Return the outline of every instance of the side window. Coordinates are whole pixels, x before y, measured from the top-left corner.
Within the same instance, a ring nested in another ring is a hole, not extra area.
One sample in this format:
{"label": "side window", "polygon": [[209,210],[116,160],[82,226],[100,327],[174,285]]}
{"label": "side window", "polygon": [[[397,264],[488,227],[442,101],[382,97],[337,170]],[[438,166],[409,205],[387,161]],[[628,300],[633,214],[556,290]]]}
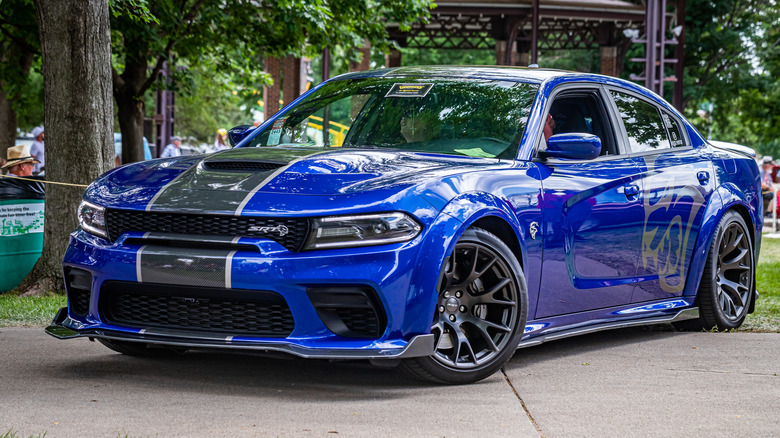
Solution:
{"label": "side window", "polygon": [[614,155],[618,154],[613,132],[603,101],[598,92],[579,92],[565,92],[555,98],[550,108],[544,129],[545,140],[552,135],[568,133],[582,133],[595,135],[600,138],[602,145],[601,155]]}
{"label": "side window", "polygon": [[661,112],[665,128],[667,132],[668,136],[671,141],[671,146],[674,147],[686,146],[686,137],[682,133],[680,122],[673,116],[664,111]]}
{"label": "side window", "polygon": [[[644,152],[667,148],[671,147],[670,141],[658,110],[656,107],[630,95],[612,91],[611,94],[614,99],[626,130],[630,148],[632,152]],[[677,137],[680,134],[678,127]]]}

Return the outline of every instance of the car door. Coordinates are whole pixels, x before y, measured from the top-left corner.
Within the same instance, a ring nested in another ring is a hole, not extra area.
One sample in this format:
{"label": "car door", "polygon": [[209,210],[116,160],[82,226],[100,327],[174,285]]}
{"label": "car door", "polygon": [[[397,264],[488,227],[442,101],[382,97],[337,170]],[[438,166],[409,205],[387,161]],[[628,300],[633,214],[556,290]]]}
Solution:
{"label": "car door", "polygon": [[[594,84],[571,84],[554,92],[545,111],[556,121],[553,134],[582,131],[599,136],[602,142],[602,155],[592,160],[534,159],[542,177],[544,216],[544,245],[540,295],[535,318],[540,318],[630,304],[641,246],[644,217],[643,202],[639,179],[641,174],[637,163],[618,142],[614,125],[618,123],[605,90]],[[539,149],[544,149],[546,143],[543,135],[539,140]]]}
{"label": "car door", "polygon": [[638,265],[638,282],[631,302],[637,303],[681,296],[685,286],[690,263],[702,222],[706,204],[714,189],[714,181],[712,163],[706,151],[692,147],[682,123],[676,115],[648,98],[622,90],[611,89],[610,93],[621,119],[621,130],[641,171],[641,187],[644,194],[643,205],[644,215],[640,261]]}

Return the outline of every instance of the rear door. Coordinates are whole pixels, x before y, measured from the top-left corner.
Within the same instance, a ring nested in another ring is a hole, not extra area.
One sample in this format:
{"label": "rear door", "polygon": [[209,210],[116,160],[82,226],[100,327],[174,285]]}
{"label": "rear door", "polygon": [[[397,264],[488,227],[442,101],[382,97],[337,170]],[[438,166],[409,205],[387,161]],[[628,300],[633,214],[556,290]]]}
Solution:
{"label": "rear door", "polygon": [[638,281],[632,300],[636,303],[678,297],[682,295],[689,272],[689,266],[703,219],[706,204],[714,189],[714,180],[712,163],[705,150],[692,147],[683,125],[677,116],[648,98],[622,90],[611,89],[609,93],[621,120],[620,130],[641,173],[641,188],[643,192],[643,224],[640,260],[637,273]]}

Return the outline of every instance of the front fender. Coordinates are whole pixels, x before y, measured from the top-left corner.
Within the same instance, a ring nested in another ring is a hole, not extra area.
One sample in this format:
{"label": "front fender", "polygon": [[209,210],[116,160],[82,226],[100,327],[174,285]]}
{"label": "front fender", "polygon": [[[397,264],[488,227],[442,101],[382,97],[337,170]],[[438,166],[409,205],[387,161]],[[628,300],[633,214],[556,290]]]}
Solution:
{"label": "front fender", "polygon": [[[412,282],[418,291],[428,295],[417,300],[421,307],[408,312],[405,323],[419,329],[418,333],[425,333],[429,332],[437,297],[436,288],[445,258],[451,254],[458,239],[463,233],[481,219],[491,217],[501,219],[510,226],[520,248],[519,261],[526,271],[526,277],[528,277],[528,255],[526,249],[527,234],[521,224],[536,221],[541,225],[541,212],[535,208],[533,214],[518,215],[509,203],[491,194],[484,192],[469,192],[460,195],[450,201],[442,210],[431,225],[429,231],[424,238]],[[529,309],[535,309],[538,288],[538,281],[533,282],[529,281]],[[536,289],[531,288],[531,283],[537,285]]]}

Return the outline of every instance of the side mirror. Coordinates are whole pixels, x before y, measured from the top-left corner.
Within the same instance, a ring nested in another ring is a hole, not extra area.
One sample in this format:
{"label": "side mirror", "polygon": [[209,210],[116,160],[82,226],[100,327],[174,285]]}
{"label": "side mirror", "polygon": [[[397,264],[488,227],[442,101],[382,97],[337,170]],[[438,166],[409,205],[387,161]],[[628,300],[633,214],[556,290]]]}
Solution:
{"label": "side mirror", "polygon": [[551,136],[547,141],[547,149],[539,152],[544,157],[550,157],[577,160],[590,160],[599,156],[601,152],[601,142],[599,137],[595,135],[584,133],[566,133]]}
{"label": "side mirror", "polygon": [[228,131],[228,140],[232,148],[233,147],[240,142],[251,132],[256,128],[251,125],[240,125],[233,128]]}

